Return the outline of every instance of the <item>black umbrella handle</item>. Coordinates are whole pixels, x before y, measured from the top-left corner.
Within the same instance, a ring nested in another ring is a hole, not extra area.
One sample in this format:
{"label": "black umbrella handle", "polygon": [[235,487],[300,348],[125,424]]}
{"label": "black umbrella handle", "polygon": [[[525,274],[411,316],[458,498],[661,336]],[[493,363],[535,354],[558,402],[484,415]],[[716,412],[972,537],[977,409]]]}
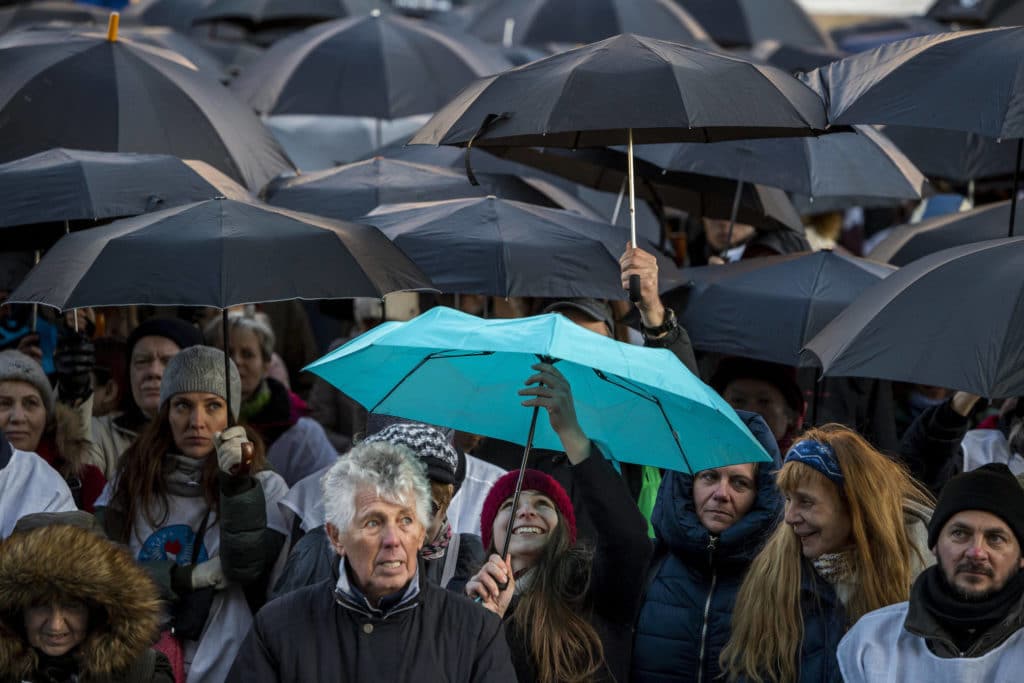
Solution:
{"label": "black umbrella handle", "polygon": [[[528,460],[534,438],[539,411],[539,406],[534,406],[528,437],[525,447],[514,492],[512,505],[501,556],[503,561],[508,554],[510,542],[514,528],[517,509]],[[498,585],[499,591],[504,591],[508,585],[508,581]]]}
{"label": "black umbrella handle", "polygon": [[629,277],[629,293],[630,301],[635,304],[641,302],[642,298],[642,291],[641,280],[639,275],[634,274]]}

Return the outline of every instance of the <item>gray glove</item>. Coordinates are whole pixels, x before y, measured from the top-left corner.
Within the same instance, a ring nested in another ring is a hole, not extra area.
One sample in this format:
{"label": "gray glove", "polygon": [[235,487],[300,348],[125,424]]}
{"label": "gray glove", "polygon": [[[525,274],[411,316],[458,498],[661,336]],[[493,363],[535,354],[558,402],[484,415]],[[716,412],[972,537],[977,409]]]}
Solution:
{"label": "gray glove", "polygon": [[233,474],[242,463],[242,444],[248,441],[244,427],[237,425],[214,435],[214,441],[217,453],[218,463],[220,470],[227,474]]}
{"label": "gray glove", "polygon": [[217,590],[222,590],[228,586],[228,582],[223,573],[221,563],[220,557],[218,556],[194,566],[191,575],[191,583],[193,590],[211,587]]}

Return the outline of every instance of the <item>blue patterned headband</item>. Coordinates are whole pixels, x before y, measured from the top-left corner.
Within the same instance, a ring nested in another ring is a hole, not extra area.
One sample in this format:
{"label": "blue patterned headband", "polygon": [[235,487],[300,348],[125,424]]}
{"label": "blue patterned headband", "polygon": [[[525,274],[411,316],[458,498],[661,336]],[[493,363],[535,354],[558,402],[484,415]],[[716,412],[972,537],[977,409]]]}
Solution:
{"label": "blue patterned headband", "polygon": [[796,461],[812,467],[838,486],[843,486],[844,478],[835,451],[829,444],[813,440],[802,440],[793,445],[787,453],[784,462]]}

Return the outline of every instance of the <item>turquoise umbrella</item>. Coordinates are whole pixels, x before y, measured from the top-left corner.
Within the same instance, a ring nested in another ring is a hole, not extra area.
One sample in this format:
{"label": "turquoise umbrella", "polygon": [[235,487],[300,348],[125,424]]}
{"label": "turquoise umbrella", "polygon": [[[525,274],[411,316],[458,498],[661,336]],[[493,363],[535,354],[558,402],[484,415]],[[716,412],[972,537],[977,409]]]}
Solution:
{"label": "turquoise umbrella", "polygon": [[628,345],[588,331],[560,315],[550,314],[520,319],[483,319],[439,306],[406,323],[383,323],[306,367],[375,413],[394,415],[500,439],[545,449],[562,450],[561,442],[546,420],[537,420],[537,409],[523,408],[519,394],[538,359],[553,362],[571,385],[578,420],[584,432],[599,444],[607,458],[693,473],[709,468],[770,459],[734,411],[720,396],[686,369],[670,351]]}

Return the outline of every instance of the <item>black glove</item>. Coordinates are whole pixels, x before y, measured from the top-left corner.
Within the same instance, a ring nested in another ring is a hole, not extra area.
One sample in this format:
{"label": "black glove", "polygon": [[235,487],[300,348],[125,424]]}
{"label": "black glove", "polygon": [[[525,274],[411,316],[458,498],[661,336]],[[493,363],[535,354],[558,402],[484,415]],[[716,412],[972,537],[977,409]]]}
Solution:
{"label": "black glove", "polygon": [[54,355],[54,364],[58,390],[61,399],[68,402],[74,402],[78,400],[88,398],[92,391],[91,373],[95,366],[95,346],[86,336],[68,329],[59,339]]}

